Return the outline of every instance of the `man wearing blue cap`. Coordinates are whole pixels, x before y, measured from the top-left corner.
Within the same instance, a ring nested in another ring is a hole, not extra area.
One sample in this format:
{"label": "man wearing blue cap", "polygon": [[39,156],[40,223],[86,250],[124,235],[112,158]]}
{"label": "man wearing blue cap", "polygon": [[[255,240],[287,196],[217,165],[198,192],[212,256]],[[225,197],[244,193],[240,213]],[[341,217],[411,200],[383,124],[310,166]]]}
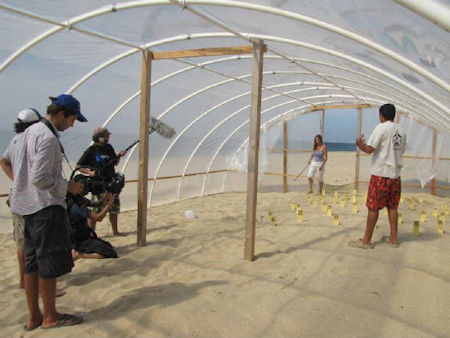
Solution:
{"label": "man wearing blue cap", "polygon": [[[42,121],[31,126],[25,130],[22,144],[17,150],[18,164],[14,170],[14,178],[11,194],[11,211],[25,217],[25,234],[24,253],[25,257],[24,278],[29,317],[25,330],[29,331],[41,326],[45,328],[50,328],[80,324],[84,319],[79,316],[57,313],[55,302],[56,286],[56,278],[71,271],[73,264],[71,251],[72,247],[69,234],[70,224],[67,215],[65,197],[67,193],[80,194],[83,190],[82,184],[74,181],[67,181],[62,174],[62,157],[63,149],[59,139],[59,133],[73,126],[76,119],[84,123],[88,120],[81,114],[79,101],[70,95],[64,94],[50,98],[52,102],[47,108],[47,115]],[[39,290],[42,297],[43,305],[43,313],[39,307]]]}

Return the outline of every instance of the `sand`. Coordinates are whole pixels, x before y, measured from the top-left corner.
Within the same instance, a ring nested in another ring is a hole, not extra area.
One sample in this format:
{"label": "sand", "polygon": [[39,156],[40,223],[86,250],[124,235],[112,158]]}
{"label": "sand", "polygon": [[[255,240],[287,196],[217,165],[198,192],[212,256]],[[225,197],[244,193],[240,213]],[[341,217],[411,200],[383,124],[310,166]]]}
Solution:
{"label": "sand", "polygon": [[[353,214],[352,193],[348,186],[326,185],[327,193],[325,199],[339,217],[339,225],[334,225],[331,218],[322,209],[322,202],[316,194],[310,202],[304,192],[259,193],[257,211],[255,261],[251,262],[243,259],[246,193],[229,193],[196,198],[149,209],[147,246],[136,248],[136,211],[124,212],[119,215],[119,229],[127,233],[127,237],[113,237],[106,219],[97,226],[98,235],[114,244],[120,257],[116,259],[96,260],[78,260],[72,272],[58,279],[59,286],[68,292],[56,301],[59,311],[83,315],[86,321],[78,326],[46,330],[39,328],[31,333],[25,333],[22,328],[28,318],[24,291],[18,288],[18,271],[14,244],[11,233],[0,234],[0,332],[2,337],[137,337],[447,337],[450,327],[450,231],[448,215],[444,223],[444,235],[437,233],[437,220],[432,214],[434,208],[443,213],[449,200],[424,193],[404,194],[400,209],[404,221],[399,227],[400,248],[391,248],[380,241],[381,236],[389,234],[387,217],[382,210],[373,239],[375,250],[350,249],[347,241],[362,237],[367,211],[362,201],[364,191],[359,192],[357,199],[359,211]],[[296,212],[290,208],[293,200],[303,208],[303,223],[298,223]],[[349,200],[345,207],[332,203],[335,191],[341,199],[347,192]],[[421,210],[427,211],[426,221],[420,223],[418,237],[413,232],[413,223],[420,220]],[[185,216],[185,210],[193,210],[197,217],[189,220]],[[409,208],[412,197],[417,201],[415,211]],[[275,216],[275,225],[268,218],[269,210]],[[330,172],[327,177],[333,183]]]}

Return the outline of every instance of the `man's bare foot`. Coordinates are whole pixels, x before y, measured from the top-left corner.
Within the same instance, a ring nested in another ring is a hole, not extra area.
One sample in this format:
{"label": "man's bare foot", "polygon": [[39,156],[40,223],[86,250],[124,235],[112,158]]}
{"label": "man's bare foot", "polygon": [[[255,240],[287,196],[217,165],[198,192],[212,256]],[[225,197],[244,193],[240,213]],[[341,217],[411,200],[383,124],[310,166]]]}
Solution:
{"label": "man's bare foot", "polygon": [[75,261],[80,258],[80,255],[76,250],[72,249],[71,254],[72,252],[72,257],[73,261]]}

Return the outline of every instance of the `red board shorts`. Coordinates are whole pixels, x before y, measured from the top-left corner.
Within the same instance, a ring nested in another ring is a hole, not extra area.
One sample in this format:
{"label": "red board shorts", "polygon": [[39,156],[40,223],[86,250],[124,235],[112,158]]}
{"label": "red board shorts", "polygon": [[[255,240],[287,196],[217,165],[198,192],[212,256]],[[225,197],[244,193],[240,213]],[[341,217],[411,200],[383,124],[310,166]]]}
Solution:
{"label": "red board shorts", "polygon": [[390,178],[372,175],[370,181],[367,197],[366,205],[369,210],[376,211],[383,209],[385,207],[396,210],[398,206],[400,200],[401,188],[401,181],[400,177],[394,179]]}

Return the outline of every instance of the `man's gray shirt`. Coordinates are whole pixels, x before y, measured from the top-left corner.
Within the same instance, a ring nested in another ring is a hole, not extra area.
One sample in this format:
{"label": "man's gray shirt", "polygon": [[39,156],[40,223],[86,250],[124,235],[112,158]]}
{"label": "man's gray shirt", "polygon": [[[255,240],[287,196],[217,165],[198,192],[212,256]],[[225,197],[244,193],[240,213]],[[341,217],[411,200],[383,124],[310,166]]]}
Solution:
{"label": "man's gray shirt", "polygon": [[[67,191],[67,180],[63,177],[62,170],[62,157],[60,144],[58,139],[44,123],[39,122],[31,126],[24,131],[21,140],[14,138],[4,153],[3,157],[11,163],[13,169],[14,179],[12,187],[10,202],[11,204],[11,211],[20,215],[27,215],[35,213],[49,206],[55,205],[59,205],[66,208],[65,198]],[[15,144],[12,143],[16,140]]]}

